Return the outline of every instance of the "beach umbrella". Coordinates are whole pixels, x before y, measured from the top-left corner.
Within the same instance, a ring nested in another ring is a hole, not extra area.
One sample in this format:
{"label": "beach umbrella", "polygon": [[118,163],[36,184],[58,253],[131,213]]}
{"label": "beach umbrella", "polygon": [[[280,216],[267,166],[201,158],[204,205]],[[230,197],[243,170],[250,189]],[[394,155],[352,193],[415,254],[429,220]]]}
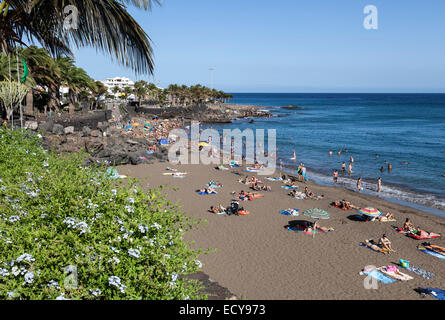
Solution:
{"label": "beach umbrella", "polygon": [[[330,217],[329,213],[324,210],[316,208],[312,209],[310,209],[303,212],[301,213],[306,216],[307,216],[316,220],[314,223],[314,227],[319,220],[324,219],[329,219]],[[313,228],[313,238],[315,235],[315,228]]]}
{"label": "beach umbrella", "polygon": [[200,142],[199,145],[200,146],[204,147],[210,145],[206,142]]}
{"label": "beach umbrella", "polygon": [[365,207],[367,208],[362,208],[357,212],[359,213],[366,216],[373,217],[377,217],[382,215],[382,212],[375,208],[371,207]]}
{"label": "beach umbrella", "polygon": [[168,145],[168,140],[164,138],[162,139],[160,139],[159,144],[160,145]]}

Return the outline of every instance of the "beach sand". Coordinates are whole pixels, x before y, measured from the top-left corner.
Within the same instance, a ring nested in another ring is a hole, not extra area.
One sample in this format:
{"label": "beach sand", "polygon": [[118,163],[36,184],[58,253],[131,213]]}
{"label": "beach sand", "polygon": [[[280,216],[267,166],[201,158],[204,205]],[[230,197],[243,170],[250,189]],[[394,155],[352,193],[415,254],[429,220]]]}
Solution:
{"label": "beach sand", "polygon": [[[168,199],[179,204],[187,216],[208,221],[186,235],[186,240],[194,241],[193,247],[214,250],[200,258],[203,264],[203,272],[238,297],[244,299],[286,300],[307,299],[349,299],[353,300],[396,299],[423,299],[414,289],[420,286],[444,289],[445,281],[444,261],[419,251],[415,247],[424,240],[414,240],[392,230],[393,225],[401,226],[408,216],[415,225],[427,230],[445,235],[445,219],[434,216],[378,198],[358,193],[339,187],[317,185],[310,181],[306,185],[315,193],[326,196],[321,200],[298,200],[288,196],[289,190],[281,189],[282,183],[264,180],[264,176],[257,177],[272,188],[272,192],[263,192],[264,198],[239,203],[252,214],[246,216],[232,216],[212,214],[208,211],[211,205],[216,206],[220,204],[228,206],[233,198],[231,192],[249,191],[249,187],[238,182],[239,177],[229,171],[218,171],[211,165],[183,165],[175,166],[165,162],[150,165],[126,166],[118,167],[118,173],[141,179],[142,188],[152,188],[166,184],[165,193]],[[428,280],[400,268],[402,272],[414,276],[413,280],[388,284],[379,283],[377,290],[363,288],[365,276],[358,274],[367,265],[381,266],[398,263],[400,259],[409,260],[412,264],[435,274],[435,278]],[[316,233],[315,238],[302,232],[290,231],[285,227],[293,221],[314,221],[303,215],[297,217],[281,215],[279,210],[295,207],[301,211],[312,208],[319,208],[330,212],[331,219],[319,221],[321,226],[332,227],[336,230],[328,234]],[[395,215],[398,222],[361,222],[352,220],[347,217],[356,214],[356,210],[345,211],[328,206],[333,200],[347,200],[360,207],[372,206]],[[366,239],[378,240],[385,232],[397,252],[385,255],[358,245]],[[198,195],[195,191],[203,187],[209,180],[220,181],[223,185],[216,195]],[[184,178],[174,178],[163,174],[168,166],[189,174]],[[444,237],[429,242],[445,247]],[[252,173],[244,173],[242,168],[233,169],[251,177]],[[300,191],[306,184],[299,182]],[[428,295],[425,299],[435,299]],[[274,176],[279,176],[278,170]]]}

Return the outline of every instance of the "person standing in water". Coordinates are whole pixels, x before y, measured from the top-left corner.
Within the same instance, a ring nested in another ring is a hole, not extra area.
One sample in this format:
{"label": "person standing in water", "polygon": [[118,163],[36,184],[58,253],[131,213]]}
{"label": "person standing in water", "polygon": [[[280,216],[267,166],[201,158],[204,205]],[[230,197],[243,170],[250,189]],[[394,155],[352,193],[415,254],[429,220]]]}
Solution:
{"label": "person standing in water", "polygon": [[391,163],[388,163],[388,171],[389,173],[392,169],[392,167]]}
{"label": "person standing in water", "polygon": [[362,188],[361,185],[361,178],[358,178],[357,183],[357,191],[359,191],[360,192]]}
{"label": "person standing in water", "polygon": [[350,163],[354,163],[354,159],[351,155],[350,158]]}
{"label": "person standing in water", "polygon": [[341,168],[342,173],[343,175],[346,171],[346,166],[345,162],[343,162]]}
{"label": "person standing in water", "polygon": [[338,180],[338,170],[335,169],[333,173],[333,181],[334,185],[336,185]]}
{"label": "person standing in water", "polygon": [[381,177],[379,177],[377,183],[377,192],[381,192],[382,188],[382,184]]}
{"label": "person standing in water", "polygon": [[352,162],[350,162],[348,166],[348,171],[350,177],[352,173]]}
{"label": "person standing in water", "polygon": [[332,157],[333,153],[332,151],[329,151],[329,156]]}

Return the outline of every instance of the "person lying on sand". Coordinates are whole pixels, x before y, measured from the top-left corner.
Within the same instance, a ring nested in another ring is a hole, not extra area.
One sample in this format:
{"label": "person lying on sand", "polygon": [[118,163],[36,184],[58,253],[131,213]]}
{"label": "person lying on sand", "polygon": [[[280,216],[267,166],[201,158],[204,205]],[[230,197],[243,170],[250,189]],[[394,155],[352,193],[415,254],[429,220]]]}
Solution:
{"label": "person lying on sand", "polygon": [[216,208],[212,206],[211,205],[210,210],[211,212],[216,214],[226,212],[227,210],[227,208],[226,208],[221,205],[220,204],[218,208]]}
{"label": "person lying on sand", "polygon": [[315,196],[313,192],[312,191],[307,188],[309,187],[305,187],[304,192],[306,195],[306,196],[310,197]]}
{"label": "person lying on sand", "polygon": [[209,194],[213,193],[217,193],[216,192],[212,187],[208,187],[200,189],[200,192]]}
{"label": "person lying on sand", "polygon": [[306,232],[313,232],[311,231],[315,229],[316,231],[320,230],[324,232],[327,232],[334,231],[334,229],[330,227],[329,228],[325,227],[321,227],[318,223],[319,222],[316,222],[312,224],[308,224],[304,230]]}
{"label": "person lying on sand", "polygon": [[290,190],[292,191],[288,194],[291,196],[295,198],[300,198],[307,199],[307,197],[305,193],[295,190]]}
{"label": "person lying on sand", "polygon": [[363,244],[372,249],[375,251],[380,252],[385,254],[389,254],[390,253],[388,249],[384,249],[377,245],[371,240],[365,240],[365,242]]}
{"label": "person lying on sand", "polygon": [[337,200],[333,202],[332,201],[331,205],[340,208],[338,209],[346,210],[355,209],[359,210],[360,208],[345,200],[343,200],[337,201]]}
{"label": "person lying on sand", "polygon": [[386,237],[386,234],[383,234],[382,238],[379,239],[379,245],[381,245],[383,249],[384,248],[385,248],[391,252],[396,252],[392,247],[390,240]]}
{"label": "person lying on sand", "polygon": [[266,186],[266,185],[261,186],[258,184],[253,184],[252,187],[253,190],[258,191],[271,191],[271,187],[270,186]]}
{"label": "person lying on sand", "polygon": [[415,234],[421,237],[422,238],[424,238],[437,237],[441,235],[436,233],[431,232],[427,232],[419,228],[420,227],[415,228],[413,224],[409,219],[410,218],[406,218],[406,220],[403,226],[403,229],[413,234]]}
{"label": "person lying on sand", "polygon": [[388,212],[384,215],[378,217],[374,217],[371,221],[377,221],[382,222],[395,221],[395,218],[393,214]]}

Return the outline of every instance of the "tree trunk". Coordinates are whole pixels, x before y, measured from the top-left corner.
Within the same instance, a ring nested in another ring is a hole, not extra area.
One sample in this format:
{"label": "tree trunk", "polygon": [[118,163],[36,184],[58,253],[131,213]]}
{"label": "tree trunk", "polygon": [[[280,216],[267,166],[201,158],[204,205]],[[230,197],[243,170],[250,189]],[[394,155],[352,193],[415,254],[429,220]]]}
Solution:
{"label": "tree trunk", "polygon": [[32,116],[34,115],[33,100],[33,93],[32,89],[30,89],[27,94],[26,97],[26,102],[25,115]]}
{"label": "tree trunk", "polygon": [[72,92],[69,92],[69,114],[71,114],[71,115],[75,113],[75,109],[74,98]]}

